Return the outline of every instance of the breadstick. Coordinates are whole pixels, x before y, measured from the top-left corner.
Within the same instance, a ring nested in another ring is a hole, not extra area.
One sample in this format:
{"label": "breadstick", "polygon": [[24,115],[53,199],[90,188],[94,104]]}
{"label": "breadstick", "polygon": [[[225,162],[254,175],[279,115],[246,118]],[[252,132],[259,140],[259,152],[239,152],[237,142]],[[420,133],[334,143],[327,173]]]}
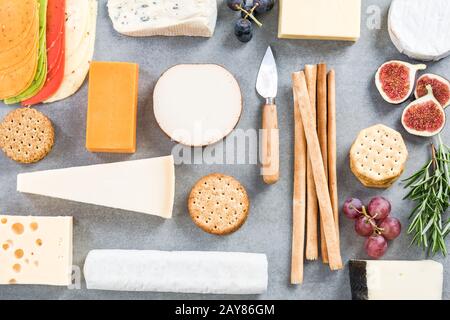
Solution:
{"label": "breadstick", "polygon": [[298,99],[302,122],[304,127],[307,144],[307,146],[310,151],[311,161],[314,165],[312,167],[313,175],[316,188],[320,212],[321,224],[323,228],[327,247],[330,269],[335,270],[342,269],[342,260],[338,244],[336,228],[334,221],[333,213],[328,186],[328,181],[325,173],[324,162],[322,157],[318,135],[313,125],[314,120],[312,116],[310,102],[304,72],[298,72],[292,74],[293,85]]}
{"label": "breadstick", "polygon": [[329,178],[328,176],[329,184],[329,188],[331,200],[334,216],[336,227],[338,243],[339,243],[339,218],[338,199],[337,180],[336,161],[337,163],[336,154],[336,93],[335,86],[336,82],[335,77],[335,71],[331,69],[328,75],[328,143],[328,158]]}
{"label": "breadstick", "polygon": [[[328,180],[328,163],[327,150],[328,146],[327,139],[327,68],[326,64],[319,64],[318,67],[317,92],[317,127],[319,140],[322,156],[324,163],[325,173]],[[320,229],[321,235],[321,249],[322,259],[323,263],[328,263],[328,256],[326,248],[326,241],[324,235],[323,229],[322,225]]]}
{"label": "breadstick", "polygon": [[[318,256],[318,210],[317,197],[313,177],[310,158],[308,153],[307,168],[307,200],[306,202],[307,206],[306,217],[307,215],[306,224],[307,222],[306,231],[306,251],[305,255],[307,260],[317,260]],[[317,72],[317,65],[305,65],[305,74],[311,105],[311,111],[315,120],[316,118],[316,94]],[[316,123],[314,120],[314,127],[316,127]]]}
{"label": "breadstick", "polygon": [[293,223],[292,246],[291,279],[291,284],[301,284],[303,280],[304,247],[305,241],[306,193],[306,164],[307,158],[306,143],[303,126],[299,109],[298,108],[298,101],[296,93],[293,91],[294,101],[295,142],[294,149],[294,174],[293,197]]}

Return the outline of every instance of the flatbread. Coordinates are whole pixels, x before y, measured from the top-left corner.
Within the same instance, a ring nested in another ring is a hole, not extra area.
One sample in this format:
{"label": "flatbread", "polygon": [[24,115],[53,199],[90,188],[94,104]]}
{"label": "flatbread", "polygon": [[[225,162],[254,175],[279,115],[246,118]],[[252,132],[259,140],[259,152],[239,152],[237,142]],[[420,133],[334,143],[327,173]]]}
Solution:
{"label": "flatbread", "polygon": [[88,23],[89,24],[88,31],[82,33],[83,40],[80,44],[81,47],[77,49],[73,49],[73,44],[67,44],[67,42],[72,43],[71,33],[77,40],[79,34],[75,34],[73,25],[76,23],[69,18],[71,17],[85,21],[74,12],[71,14],[70,10],[75,10],[77,13],[79,9],[71,2],[75,1],[77,3],[78,0],[68,0],[66,9],[68,17],[66,23],[66,46],[65,57],[64,78],[58,90],[48,99],[43,102],[48,103],[58,101],[66,98],[72,95],[80,88],[84,81],[89,70],[90,63],[94,53],[96,31],[97,9],[98,5],[96,0],[88,0],[89,4],[89,8],[88,15],[90,19]]}

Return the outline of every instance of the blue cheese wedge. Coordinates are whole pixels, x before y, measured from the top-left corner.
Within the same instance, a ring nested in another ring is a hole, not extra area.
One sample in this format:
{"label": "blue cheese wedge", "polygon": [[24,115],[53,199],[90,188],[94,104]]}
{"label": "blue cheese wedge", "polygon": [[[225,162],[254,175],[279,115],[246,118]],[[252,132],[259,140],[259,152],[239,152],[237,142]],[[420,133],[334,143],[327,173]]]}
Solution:
{"label": "blue cheese wedge", "polygon": [[72,261],[72,217],[15,216],[7,215],[0,215],[0,285],[17,284],[66,286],[71,284]]}
{"label": "blue cheese wedge", "polygon": [[125,35],[138,37],[143,36],[189,36],[210,37],[213,35],[217,18],[217,4],[216,0],[108,0],[108,11],[113,24],[114,29],[118,32]]}
{"label": "blue cheese wedge", "polygon": [[351,291],[353,300],[441,300],[443,287],[443,268],[442,264],[431,260],[417,261],[375,261],[351,260],[349,264]]}

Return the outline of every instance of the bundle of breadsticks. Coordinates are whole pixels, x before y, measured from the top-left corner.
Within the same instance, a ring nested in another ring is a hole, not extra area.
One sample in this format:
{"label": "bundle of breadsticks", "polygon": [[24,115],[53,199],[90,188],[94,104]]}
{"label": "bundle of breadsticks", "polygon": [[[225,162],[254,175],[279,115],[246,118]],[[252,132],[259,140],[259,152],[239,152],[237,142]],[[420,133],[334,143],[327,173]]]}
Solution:
{"label": "bundle of breadsticks", "polygon": [[331,270],[337,270],[342,268],[342,261],[340,252],[336,159],[336,114],[335,73],[333,69],[327,73],[326,63],[317,65],[306,65],[304,71],[292,73],[294,104],[295,132],[293,214],[292,260],[291,277],[291,284],[299,284],[303,282],[303,268],[304,260],[317,260],[319,256],[319,243],[323,263],[328,263]]}

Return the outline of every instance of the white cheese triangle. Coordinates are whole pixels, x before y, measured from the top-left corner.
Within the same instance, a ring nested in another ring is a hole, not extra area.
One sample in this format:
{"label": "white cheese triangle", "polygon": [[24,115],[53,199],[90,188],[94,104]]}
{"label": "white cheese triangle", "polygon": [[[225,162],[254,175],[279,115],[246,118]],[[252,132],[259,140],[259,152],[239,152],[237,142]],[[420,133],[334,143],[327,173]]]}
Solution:
{"label": "white cheese triangle", "polygon": [[17,190],[21,192],[35,194],[108,207],[149,214],[171,219],[174,196],[174,187],[175,181],[173,156],[155,158],[86,166],[19,174],[17,178]]}

